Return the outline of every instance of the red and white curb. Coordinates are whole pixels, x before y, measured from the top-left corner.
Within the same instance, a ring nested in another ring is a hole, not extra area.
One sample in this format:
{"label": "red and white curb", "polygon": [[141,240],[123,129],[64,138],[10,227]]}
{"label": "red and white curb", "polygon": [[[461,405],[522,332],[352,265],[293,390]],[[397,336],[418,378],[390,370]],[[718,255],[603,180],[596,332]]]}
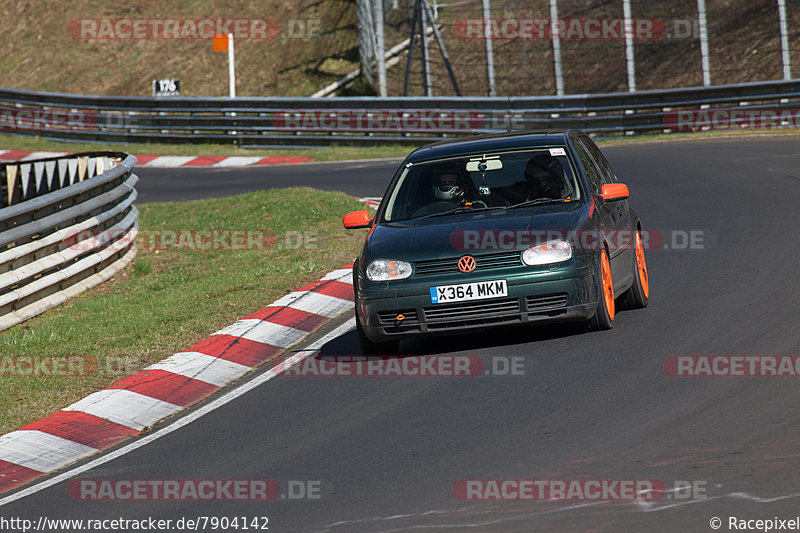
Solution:
{"label": "red and white curb", "polygon": [[379,197],[362,197],[364,198],[359,198],[359,201],[375,209],[379,206],[383,198]]}
{"label": "red and white curb", "polygon": [[[351,309],[353,304],[352,269],[351,265],[335,271],[285,296],[266,307],[212,334],[208,338],[145,369],[83,399],[47,417],[0,437],[0,493],[6,492],[139,435],[149,427],[205,398],[301,341],[331,319]],[[285,364],[278,364],[269,371],[279,374],[285,370]]]}
{"label": "red and white curb", "polygon": [[[230,168],[249,166],[283,165],[310,162],[314,161],[308,157],[294,156],[272,156],[268,157],[248,156],[169,156],[137,155],[137,166],[141,167],[156,168],[199,167],[226,167]],[[23,162],[37,159],[66,156],[70,154],[65,152],[27,151],[0,150],[0,162]]]}

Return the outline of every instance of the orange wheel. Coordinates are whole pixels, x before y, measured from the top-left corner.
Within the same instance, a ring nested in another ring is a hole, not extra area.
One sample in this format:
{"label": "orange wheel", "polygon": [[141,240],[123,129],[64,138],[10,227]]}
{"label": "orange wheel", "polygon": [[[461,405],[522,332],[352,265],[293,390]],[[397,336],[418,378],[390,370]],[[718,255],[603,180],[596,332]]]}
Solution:
{"label": "orange wheel", "polygon": [[610,262],[608,257],[608,253],[604,251],[601,259],[602,281],[602,287],[605,305],[609,320],[613,322],[615,314],[615,308],[613,282],[611,273]]}
{"label": "orange wheel", "polygon": [[633,273],[633,282],[631,288],[625,293],[624,300],[624,307],[631,309],[639,309],[647,307],[649,295],[649,279],[644,252],[644,247],[640,232],[638,230],[636,233]]}
{"label": "orange wheel", "polygon": [[639,232],[637,230],[636,237],[636,260],[639,280],[645,299],[649,298],[649,281],[643,245]]}
{"label": "orange wheel", "polygon": [[596,312],[589,320],[590,327],[595,330],[603,330],[612,328],[615,314],[615,308],[614,291],[610,263],[607,250],[601,252],[598,301]]}

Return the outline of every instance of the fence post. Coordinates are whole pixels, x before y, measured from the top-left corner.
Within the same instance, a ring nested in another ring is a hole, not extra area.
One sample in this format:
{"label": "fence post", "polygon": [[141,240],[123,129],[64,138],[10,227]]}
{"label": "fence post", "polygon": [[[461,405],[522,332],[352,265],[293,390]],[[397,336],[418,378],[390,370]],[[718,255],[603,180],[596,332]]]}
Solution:
{"label": "fence post", "polygon": [[550,0],[550,27],[553,50],[556,87],[556,94],[560,96],[564,95],[564,83],[562,67],[562,61],[560,43],[560,37],[557,24],[558,16],[558,0]]}
{"label": "fence post", "polygon": [[710,72],[709,55],[707,25],[705,0],[697,0],[698,10],[699,36],[700,40],[701,56],[703,79],[703,86],[711,86]]}
{"label": "fence post", "polygon": [[783,78],[787,80],[791,79],[791,73],[790,56],[786,14],[786,5],[785,0],[778,0],[779,21],[780,29],[780,34],[782,54],[783,72]]}
{"label": "fence post", "polygon": [[631,5],[630,0],[623,0],[623,6],[625,45],[627,70],[628,88],[629,92],[636,92],[635,62],[634,51],[634,30],[633,28],[634,22],[631,15]]}

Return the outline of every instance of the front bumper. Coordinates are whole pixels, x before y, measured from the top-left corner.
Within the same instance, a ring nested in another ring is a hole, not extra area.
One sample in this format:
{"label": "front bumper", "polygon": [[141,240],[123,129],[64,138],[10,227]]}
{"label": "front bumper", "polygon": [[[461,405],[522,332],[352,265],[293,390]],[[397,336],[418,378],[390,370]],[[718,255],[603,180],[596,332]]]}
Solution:
{"label": "front bumper", "polygon": [[429,290],[431,286],[451,284],[437,279],[417,280],[396,289],[389,283],[380,288],[359,290],[358,301],[359,318],[366,336],[376,342],[397,338],[452,333],[465,330],[480,329],[504,325],[520,325],[544,321],[587,320],[595,313],[598,299],[596,273],[592,267],[577,268],[512,275],[485,276],[471,281],[506,279],[509,295],[502,297],[432,305]]}

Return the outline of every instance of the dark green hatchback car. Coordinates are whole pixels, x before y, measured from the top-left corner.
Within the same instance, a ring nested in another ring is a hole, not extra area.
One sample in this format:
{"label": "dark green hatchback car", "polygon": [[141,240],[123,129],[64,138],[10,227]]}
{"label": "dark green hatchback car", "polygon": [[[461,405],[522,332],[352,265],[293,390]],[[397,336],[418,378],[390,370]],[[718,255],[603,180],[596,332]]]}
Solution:
{"label": "dark green hatchback car", "polygon": [[590,138],[579,130],[488,135],[440,142],[417,149],[399,166],[373,218],[365,210],[344,215],[345,228],[370,228],[363,248],[353,267],[356,324],[363,354],[396,354],[399,339],[418,335],[447,334],[490,327],[547,321],[586,320],[595,330],[612,328],[618,304],[639,309],[648,305],[649,287],[640,219],[629,205],[627,186],[619,182],[606,159]]}

